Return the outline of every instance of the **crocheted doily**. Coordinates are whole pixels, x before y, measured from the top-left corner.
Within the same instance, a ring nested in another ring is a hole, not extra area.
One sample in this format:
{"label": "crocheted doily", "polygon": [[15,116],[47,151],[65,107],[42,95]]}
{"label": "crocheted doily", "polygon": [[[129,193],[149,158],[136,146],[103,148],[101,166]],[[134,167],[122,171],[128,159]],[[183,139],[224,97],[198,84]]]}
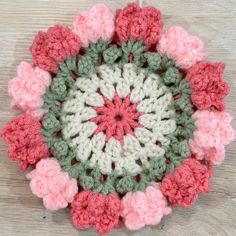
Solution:
{"label": "crocheted doily", "polygon": [[109,233],[114,227],[126,226],[129,230],[137,230],[146,225],[157,225],[164,215],[169,214],[174,206],[191,207],[197,199],[199,193],[207,193],[210,189],[210,179],[212,175],[212,165],[221,163],[225,155],[225,147],[235,138],[235,132],[231,126],[232,116],[224,111],[223,99],[229,93],[228,85],[223,79],[224,63],[207,62],[202,41],[186,32],[182,27],[174,26],[162,33],[162,17],[160,11],[152,7],[142,7],[134,2],[122,9],[117,11],[116,16],[103,4],[98,4],[86,11],[78,11],[72,29],[65,26],[57,25],[37,34],[30,48],[34,63],[21,62],[17,69],[17,76],[9,82],[8,90],[12,100],[12,106],[22,112],[2,129],[1,136],[9,143],[8,155],[10,159],[17,161],[21,170],[27,172],[26,176],[30,181],[30,188],[35,195],[42,199],[46,208],[50,210],[58,210],[69,206],[71,213],[71,219],[75,227],[82,229],[94,227],[99,234]]}

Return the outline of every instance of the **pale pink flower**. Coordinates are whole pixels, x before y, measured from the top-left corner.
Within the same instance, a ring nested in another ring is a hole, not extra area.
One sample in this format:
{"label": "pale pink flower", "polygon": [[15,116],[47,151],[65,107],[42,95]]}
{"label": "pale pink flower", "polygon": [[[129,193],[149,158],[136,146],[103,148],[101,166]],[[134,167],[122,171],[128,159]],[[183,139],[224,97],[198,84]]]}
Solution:
{"label": "pale pink flower", "polygon": [[76,16],[73,25],[74,27],[73,32],[78,35],[81,41],[83,46],[86,47],[88,46],[90,42],[95,43],[98,39],[102,39],[104,41],[110,41],[113,35],[114,31],[114,17],[112,11],[104,4],[96,4],[96,5],[92,7],[89,11],[79,11]]}
{"label": "pale pink flower", "polygon": [[124,221],[127,228],[131,230],[137,230],[147,225],[154,225],[158,224],[161,220],[163,216],[169,214],[172,209],[167,206],[167,202],[165,198],[161,192],[159,188],[159,184],[154,183],[147,187],[145,192],[138,191],[136,192],[130,192],[125,195],[122,199],[121,207],[122,206],[121,216],[124,217]]}
{"label": "pale pink flower", "polygon": [[36,168],[28,174],[27,173],[27,178],[30,179],[30,187],[33,193],[40,198],[42,198],[44,204],[47,209],[52,210],[56,210],[67,207],[68,203],[71,203],[78,191],[77,183],[75,179],[70,178],[67,172],[62,171],[59,164],[56,160],[52,158],[48,159],[43,159],[37,163]]}
{"label": "pale pink flower", "polygon": [[214,164],[221,164],[225,156],[225,145],[227,145],[234,140],[235,136],[235,132],[230,124],[233,118],[230,114],[226,112],[210,111],[205,110],[203,111],[198,111],[194,113],[193,118],[196,119],[195,125],[197,129],[193,135],[193,139],[189,141],[192,153],[194,154],[197,159],[201,160],[205,159],[210,161]]}
{"label": "pale pink flower", "polygon": [[157,44],[157,49],[162,55],[166,55],[170,58],[174,60],[179,67],[183,69],[188,69],[195,64],[200,61],[204,60],[207,56],[205,52],[204,51],[204,47],[203,43],[200,38],[190,35],[183,28],[176,26],[174,26],[169,29],[163,34],[162,33],[161,38],[158,45]]}
{"label": "pale pink flower", "polygon": [[43,94],[45,93],[46,89],[51,83],[51,77],[49,73],[37,67],[34,68],[32,65],[26,62],[21,62],[17,69],[17,77],[9,81],[8,86],[8,92],[11,97],[12,95],[12,100],[11,105],[19,110],[28,114],[32,115],[37,118],[41,118],[46,111],[46,110],[41,108],[43,104]]}

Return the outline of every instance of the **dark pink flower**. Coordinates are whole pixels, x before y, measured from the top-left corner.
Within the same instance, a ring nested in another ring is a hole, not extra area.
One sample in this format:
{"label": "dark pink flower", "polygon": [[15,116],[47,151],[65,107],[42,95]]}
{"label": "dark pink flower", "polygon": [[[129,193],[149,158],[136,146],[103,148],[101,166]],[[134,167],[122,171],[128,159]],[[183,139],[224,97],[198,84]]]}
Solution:
{"label": "dark pink flower", "polygon": [[118,43],[125,42],[130,39],[137,41],[138,40],[142,40],[149,47],[155,44],[159,41],[161,32],[163,25],[161,14],[161,12],[155,8],[150,6],[142,8],[136,3],[131,3],[121,10],[117,10],[115,30],[116,35],[115,38]]}
{"label": "dark pink flower", "polygon": [[89,191],[82,191],[76,195],[72,203],[71,216],[72,221],[75,227],[83,229],[86,229],[92,226],[96,229],[98,233],[103,234],[111,232],[111,230],[119,224],[120,208],[121,203],[119,198],[117,195],[113,194],[104,195],[100,193],[97,193]]}
{"label": "dark pink flower", "polygon": [[201,62],[191,67],[187,74],[187,78],[189,81],[192,92],[191,96],[193,104],[200,110],[204,110],[210,108],[214,108],[221,111],[224,110],[224,105],[223,98],[228,94],[229,90],[227,83],[223,79],[223,74],[225,67],[224,63]]}
{"label": "dark pink flower", "polygon": [[58,62],[64,61],[67,57],[74,56],[79,52],[81,46],[79,37],[74,34],[68,27],[56,25],[57,26],[50,27],[47,32],[40,32],[36,35],[33,43],[30,49],[33,56],[34,64],[39,67],[47,71],[54,71],[58,69]]}
{"label": "dark pink flower", "polygon": [[161,186],[161,190],[164,196],[166,196],[170,202],[172,206],[180,205],[181,206],[188,207],[192,206],[197,199],[199,193],[206,193],[210,191],[210,178],[212,174],[212,170],[210,166],[209,169],[207,166],[203,165],[197,160],[192,158],[188,158],[183,162],[181,166],[177,167],[174,172],[166,175],[162,181]]}
{"label": "dark pink flower", "polygon": [[18,161],[19,167],[23,172],[29,165],[33,165],[37,163],[41,159],[49,156],[48,145],[43,141],[43,136],[40,132],[41,126],[40,122],[35,118],[29,115],[20,115],[11,121],[5,126],[1,132],[1,135],[9,145],[8,151],[8,155],[10,159]]}

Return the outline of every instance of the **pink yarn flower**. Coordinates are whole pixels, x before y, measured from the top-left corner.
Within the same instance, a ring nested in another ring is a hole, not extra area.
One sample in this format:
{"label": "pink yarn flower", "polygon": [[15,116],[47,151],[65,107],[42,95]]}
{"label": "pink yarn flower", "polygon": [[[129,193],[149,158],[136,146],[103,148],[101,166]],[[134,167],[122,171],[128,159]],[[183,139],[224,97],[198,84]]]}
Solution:
{"label": "pink yarn flower", "polygon": [[118,9],[115,22],[116,23],[115,28],[115,33],[116,33],[115,37],[116,41],[120,44],[130,39],[137,41],[137,40],[141,40],[149,47],[155,44],[159,41],[161,32],[163,25],[162,19],[161,12],[155,8],[150,6],[142,8],[136,3],[131,3],[121,10]]}
{"label": "pink yarn flower", "polygon": [[97,4],[92,7],[89,11],[79,11],[76,16],[73,25],[74,27],[73,32],[77,35],[78,35],[82,43],[83,48],[88,46],[90,42],[95,43],[98,39],[102,39],[104,41],[110,41],[113,35],[114,31],[114,17],[111,10],[104,4],[100,3],[102,4]]}
{"label": "pink yarn flower", "polygon": [[189,159],[184,160],[181,166],[177,167],[174,172],[166,175],[162,181],[161,186],[161,190],[164,196],[166,196],[173,207],[174,206],[179,205],[185,207],[191,207],[197,199],[199,193],[206,193],[210,191],[210,178],[212,174],[212,170],[211,166],[207,167],[208,166],[203,165],[198,161],[192,158],[187,158]]}
{"label": "pink yarn flower", "polygon": [[191,96],[193,104],[199,109],[202,110],[210,108],[215,108],[218,110],[224,110],[224,105],[223,101],[224,97],[228,94],[229,90],[227,83],[223,79],[223,74],[225,67],[225,63],[220,63],[202,62],[193,66],[188,72],[186,77],[189,81],[192,92]]}
{"label": "pink yarn flower", "polygon": [[138,103],[132,104],[130,102],[130,95],[126,96],[123,101],[116,92],[114,98],[114,102],[104,97],[104,107],[94,107],[98,115],[90,120],[98,124],[97,130],[96,128],[95,134],[105,131],[106,135],[106,141],[113,137],[119,141],[122,145],[124,141],[124,135],[129,134],[134,136],[133,128],[143,127],[138,121],[138,118],[143,114],[136,110]]}
{"label": "pink yarn flower", "polygon": [[167,202],[165,198],[161,192],[159,188],[159,184],[153,183],[152,185],[148,186],[145,192],[138,191],[136,192],[129,192],[122,198],[121,205],[122,208],[121,215],[124,219],[126,227],[131,230],[137,230],[147,225],[154,225],[158,224],[161,220],[163,216],[169,214],[172,209],[167,206]]}
{"label": "pink yarn flower", "polygon": [[157,49],[162,55],[166,55],[170,58],[174,60],[179,67],[183,69],[188,69],[195,64],[200,61],[204,60],[207,56],[205,52],[202,50],[204,50],[204,46],[202,41],[198,37],[190,35],[183,28],[176,26],[174,26],[170,28],[163,34],[162,33],[158,46],[157,44]]}
{"label": "pink yarn flower", "polygon": [[74,197],[78,191],[77,182],[75,179],[70,178],[67,172],[62,172],[59,164],[56,159],[50,158],[46,158],[48,159],[43,159],[37,163],[36,167],[34,170],[27,174],[26,178],[30,179],[30,187],[33,193],[40,198],[42,198],[44,204],[47,209],[52,210],[58,210],[67,207],[67,205],[73,201]]}
{"label": "pink yarn flower", "polygon": [[9,159],[18,161],[19,166],[22,171],[26,170],[29,165],[33,165],[43,158],[48,157],[49,153],[47,144],[44,141],[43,135],[40,133],[41,125],[39,121],[35,118],[29,115],[20,115],[11,121],[5,126],[1,132],[1,135],[9,145],[8,152]]}
{"label": "pink yarn flower", "polygon": [[42,96],[45,92],[46,88],[50,85],[51,81],[51,77],[49,73],[37,67],[31,67],[33,66],[26,62],[21,62],[17,69],[17,77],[9,81],[8,86],[8,92],[11,97],[12,95],[12,100],[11,105],[21,111],[31,115],[40,119],[46,110],[41,108],[43,104],[43,100]]}
{"label": "pink yarn flower", "polygon": [[205,111],[198,111],[194,113],[193,118],[196,119],[195,125],[197,129],[193,135],[193,140],[189,140],[191,150],[197,159],[201,160],[205,159],[208,160],[214,164],[221,164],[224,158],[225,154],[225,145],[227,145],[234,140],[235,136],[235,132],[233,128],[232,128],[230,124],[233,118],[229,113],[223,112],[213,111],[209,111],[203,110]]}
{"label": "pink yarn flower", "polygon": [[74,34],[68,27],[56,25],[57,26],[50,27],[47,32],[39,32],[36,36],[30,50],[32,54],[35,65],[47,71],[54,71],[58,69],[58,63],[65,60],[67,57],[74,56],[79,52],[80,48],[80,41],[79,37]]}
{"label": "pink yarn flower", "polygon": [[82,191],[76,195],[74,201],[72,202],[71,217],[73,223],[76,228],[86,229],[92,226],[95,228],[98,233],[103,234],[111,232],[113,228],[118,226],[119,222],[120,210],[120,200],[118,196],[114,194],[110,194],[106,195],[89,191]]}

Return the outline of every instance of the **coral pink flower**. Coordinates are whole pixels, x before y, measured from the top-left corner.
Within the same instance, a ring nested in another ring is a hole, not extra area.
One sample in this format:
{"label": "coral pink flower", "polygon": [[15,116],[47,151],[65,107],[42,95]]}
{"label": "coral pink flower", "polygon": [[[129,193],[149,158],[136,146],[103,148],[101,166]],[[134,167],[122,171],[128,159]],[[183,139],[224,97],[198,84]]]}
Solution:
{"label": "coral pink flower", "polygon": [[220,164],[224,158],[225,154],[225,145],[227,145],[234,140],[235,136],[235,132],[230,124],[232,120],[232,116],[228,113],[224,112],[212,111],[208,111],[198,111],[194,113],[193,118],[196,119],[195,125],[197,129],[193,135],[193,140],[190,140],[190,144],[191,150],[195,157],[200,160],[205,159],[210,161],[214,164]]}
{"label": "coral pink flower", "polygon": [[102,39],[104,41],[110,41],[113,35],[114,31],[114,17],[111,10],[104,4],[96,4],[96,5],[92,7],[89,11],[79,11],[76,16],[73,25],[74,27],[73,32],[77,35],[78,35],[82,43],[82,46],[86,47],[88,46],[90,42],[95,43],[98,39]]}
{"label": "coral pink flower", "polygon": [[92,226],[95,228],[98,233],[103,234],[111,232],[113,228],[118,226],[119,222],[120,210],[120,200],[118,196],[114,194],[110,194],[106,195],[89,191],[82,191],[76,195],[74,201],[72,202],[71,217],[73,223],[77,228],[86,229]]}
{"label": "coral pink flower", "polygon": [[41,126],[40,122],[35,118],[29,115],[20,115],[11,121],[5,126],[1,132],[1,135],[6,141],[9,145],[8,151],[8,155],[10,159],[18,161],[19,166],[22,171],[26,170],[29,165],[33,165],[43,158],[48,157],[49,153],[47,144],[43,141],[43,136],[40,132]]}
{"label": "coral pink flower", "polygon": [[122,209],[121,214],[124,218],[125,224],[128,229],[133,230],[137,230],[147,225],[154,225],[158,224],[161,220],[163,216],[169,214],[172,209],[167,206],[167,202],[165,198],[161,192],[159,188],[159,184],[153,183],[152,185],[148,186],[145,192],[138,191],[133,193],[131,192],[127,193],[122,199],[121,204]]}
{"label": "coral pink flower", "polygon": [[190,35],[182,28],[177,26],[173,26],[164,33],[161,37],[158,46],[157,44],[157,49],[162,55],[166,55],[170,58],[176,61],[176,63],[180,68],[184,69],[188,69],[196,63],[205,59],[207,55],[206,54],[203,50],[203,45],[202,41],[198,37]]}
{"label": "coral pink flower", "polygon": [[137,41],[138,40],[142,40],[149,47],[155,44],[159,41],[161,32],[163,25],[162,19],[161,12],[153,7],[150,6],[142,8],[136,3],[131,3],[121,10],[118,9],[115,22],[116,23],[115,28],[115,35],[116,41],[120,44],[130,39]]}
{"label": "coral pink flower", "polygon": [[98,127],[95,132],[97,134],[105,131],[106,135],[106,140],[107,142],[112,136],[123,144],[124,135],[129,134],[134,136],[133,128],[143,127],[138,121],[138,118],[143,114],[136,110],[138,103],[130,104],[130,95],[126,96],[123,101],[116,92],[114,98],[114,102],[104,97],[104,107],[94,107],[94,108],[98,114],[97,116],[91,119],[91,121],[97,123]]}
{"label": "coral pink flower", "polygon": [[198,161],[192,158],[187,158],[189,159],[184,160],[181,166],[177,167],[174,172],[166,175],[162,181],[161,186],[161,190],[163,194],[167,197],[170,203],[174,206],[179,205],[185,207],[191,207],[197,199],[199,193],[206,193],[210,191],[210,178],[212,174],[212,170],[211,166],[207,167],[208,166],[203,165]]}
{"label": "coral pink flower", "polygon": [[41,118],[43,114],[47,111],[41,108],[43,104],[43,99],[42,97],[45,92],[46,88],[50,85],[51,81],[51,77],[49,73],[37,67],[33,68],[29,63],[25,62],[21,62],[17,69],[17,77],[9,81],[8,86],[8,92],[11,97],[12,95],[12,106],[35,117]]}
{"label": "coral pink flower", "polygon": [[189,81],[192,92],[191,96],[193,104],[199,109],[202,110],[214,107],[218,110],[224,110],[224,105],[223,101],[224,97],[228,94],[229,90],[227,83],[223,79],[223,74],[225,67],[224,63],[201,62],[197,64],[190,69],[187,74],[187,78]]}
{"label": "coral pink flower", "polygon": [[64,61],[67,57],[74,56],[79,52],[80,48],[80,41],[79,37],[74,34],[68,27],[62,26],[57,25],[49,28],[47,32],[39,32],[36,36],[30,50],[33,56],[34,64],[39,67],[47,71],[54,71],[58,69],[58,62]]}
{"label": "coral pink flower", "polygon": [[56,159],[50,158],[46,159],[43,159],[37,163],[36,167],[34,170],[27,174],[27,178],[30,179],[30,186],[33,193],[37,196],[43,199],[44,204],[47,209],[52,210],[58,210],[67,207],[67,205],[73,201],[74,197],[78,191],[77,182],[75,179],[70,178],[67,172],[62,172],[59,164]]}

